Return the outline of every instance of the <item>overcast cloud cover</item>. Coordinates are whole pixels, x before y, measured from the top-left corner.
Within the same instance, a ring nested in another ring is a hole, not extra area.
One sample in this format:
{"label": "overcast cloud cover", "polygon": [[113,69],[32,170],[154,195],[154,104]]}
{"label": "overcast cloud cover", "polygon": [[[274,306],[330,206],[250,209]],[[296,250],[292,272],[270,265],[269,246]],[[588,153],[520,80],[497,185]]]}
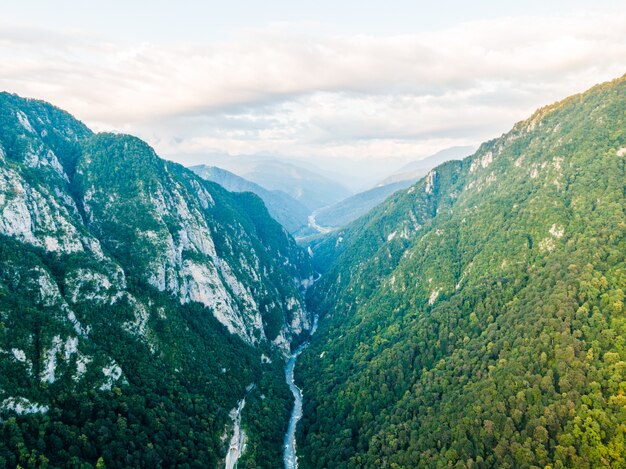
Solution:
{"label": "overcast cloud cover", "polygon": [[311,156],[402,159],[423,157],[452,145],[474,145],[500,134],[538,107],[626,73],[626,5],[619,1],[603,9],[577,8],[560,15],[539,16],[528,14],[467,21],[400,34],[338,33],[341,28],[301,21],[238,28],[234,23],[228,36],[202,41],[172,40],[142,41],[114,33],[93,32],[14,17],[0,21],[0,89],[46,100],[66,109],[97,130],[114,130],[132,133],[146,139],[163,156],[185,163],[197,163],[202,153],[263,154],[302,157]]}

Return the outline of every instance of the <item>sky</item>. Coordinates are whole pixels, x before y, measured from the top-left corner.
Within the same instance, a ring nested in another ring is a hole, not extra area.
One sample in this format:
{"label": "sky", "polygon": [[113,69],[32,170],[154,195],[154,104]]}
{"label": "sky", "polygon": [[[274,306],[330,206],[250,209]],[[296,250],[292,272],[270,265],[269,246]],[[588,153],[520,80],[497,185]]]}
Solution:
{"label": "sky", "polygon": [[475,145],[501,134],[540,107],[626,73],[626,2],[622,1],[434,1],[240,1],[80,1],[76,0],[22,1],[4,3],[0,26],[0,89],[28,97],[43,99],[65,109],[97,131],[127,132],[145,139],[161,156],[186,164],[199,164],[210,154],[269,155],[314,161],[347,160],[391,165],[419,159],[454,145]]}

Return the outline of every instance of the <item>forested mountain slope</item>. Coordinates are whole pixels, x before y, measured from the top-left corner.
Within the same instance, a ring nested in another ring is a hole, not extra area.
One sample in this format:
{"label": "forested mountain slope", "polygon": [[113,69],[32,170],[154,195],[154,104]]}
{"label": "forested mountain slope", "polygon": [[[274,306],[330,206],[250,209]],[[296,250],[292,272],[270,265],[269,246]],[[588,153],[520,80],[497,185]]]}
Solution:
{"label": "forested mountain slope", "polygon": [[229,171],[214,166],[198,165],[189,168],[204,179],[218,183],[229,191],[238,192],[251,192],[259,196],[263,201],[272,217],[275,219],[291,233],[295,233],[300,229],[307,226],[309,211],[306,207],[283,191],[277,190],[270,191]]}
{"label": "forested mountain slope", "polygon": [[626,314],[623,295],[626,290],[625,240],[626,76],[540,110],[500,138],[484,143],[472,157],[441,165],[412,187],[399,193],[343,230],[330,234],[311,248],[319,270],[325,271],[309,297],[310,305],[322,315],[319,330],[296,372],[304,389],[305,408],[298,435],[300,467],[626,467]]}
{"label": "forested mountain slope", "polygon": [[233,194],[178,165],[161,160],[147,144],[131,136],[94,133],[70,115],[46,103],[3,93],[0,97],[0,420],[0,466],[90,467],[100,459],[109,467],[204,467],[218,465],[225,455],[228,414],[253,383],[243,420],[249,439],[246,457],[253,466],[273,467],[280,463],[280,449],[291,403],[290,392],[283,382],[281,358],[291,340],[311,327],[299,295],[312,273],[308,257],[268,214],[261,200],[252,194]]}

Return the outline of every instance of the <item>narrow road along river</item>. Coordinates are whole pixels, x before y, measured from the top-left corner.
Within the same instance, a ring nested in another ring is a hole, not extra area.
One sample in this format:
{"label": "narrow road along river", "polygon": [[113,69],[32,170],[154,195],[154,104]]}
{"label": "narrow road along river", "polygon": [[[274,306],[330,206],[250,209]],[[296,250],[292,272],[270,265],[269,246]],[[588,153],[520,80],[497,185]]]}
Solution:
{"label": "narrow road along river", "polygon": [[237,407],[231,410],[230,417],[233,423],[233,433],[229,443],[229,448],[225,460],[225,469],[233,469],[237,467],[237,463],[239,458],[245,450],[247,438],[241,424],[241,415],[244,408],[249,393],[255,388],[255,384],[252,383],[246,387],[246,393],[242,399],[237,403]]}
{"label": "narrow road along river", "polygon": [[225,469],[234,469],[240,456],[245,448],[246,436],[241,426],[241,413],[245,405],[245,397],[240,402],[239,400],[238,405],[231,413],[231,418],[234,425],[232,437],[229,444],[229,449],[225,461]]}

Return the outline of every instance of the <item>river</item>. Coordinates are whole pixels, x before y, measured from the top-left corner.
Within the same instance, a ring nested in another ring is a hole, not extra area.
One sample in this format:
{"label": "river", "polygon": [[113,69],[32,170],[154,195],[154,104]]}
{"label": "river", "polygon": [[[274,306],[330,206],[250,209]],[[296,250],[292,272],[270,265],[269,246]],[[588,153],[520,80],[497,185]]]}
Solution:
{"label": "river", "polygon": [[[294,375],[294,369],[298,357],[309,344],[309,342],[304,342],[288,358],[285,368],[285,379],[294,397],[294,405],[289,422],[287,432],[284,439],[284,465],[285,469],[297,469],[298,465],[297,460],[295,434],[297,423],[301,419],[303,411],[302,390],[295,384]],[[245,449],[246,443],[246,436],[241,425],[241,414],[245,406],[247,394],[255,387],[251,384],[246,390],[246,394],[238,403],[237,407],[231,410],[230,417],[233,423],[233,431],[225,461],[225,469],[236,469],[238,460]],[[311,331],[311,336],[317,328],[317,318],[315,318],[313,327]]]}
{"label": "river", "polygon": [[[284,465],[285,469],[297,469],[298,465],[297,460],[295,435],[297,423],[301,419],[303,411],[302,402],[302,390],[295,384],[294,375],[294,371],[296,362],[299,356],[310,343],[307,341],[300,345],[290,356],[286,364],[285,371],[285,379],[294,397],[294,407],[292,411],[284,441]],[[316,332],[319,318],[315,316],[310,334],[311,336]]]}
{"label": "river", "polygon": [[324,227],[317,224],[316,217],[318,210],[317,210],[308,216],[308,222],[309,226],[318,232],[322,234],[330,233],[333,229],[334,228]]}
{"label": "river", "polygon": [[285,369],[285,378],[294,397],[294,408],[293,408],[284,442],[284,465],[285,469],[297,469],[298,466],[297,462],[295,433],[297,424],[302,416],[302,393],[299,387],[295,384],[294,377],[294,370],[297,359],[300,354],[308,345],[307,341],[297,348],[295,352],[288,359]]}

